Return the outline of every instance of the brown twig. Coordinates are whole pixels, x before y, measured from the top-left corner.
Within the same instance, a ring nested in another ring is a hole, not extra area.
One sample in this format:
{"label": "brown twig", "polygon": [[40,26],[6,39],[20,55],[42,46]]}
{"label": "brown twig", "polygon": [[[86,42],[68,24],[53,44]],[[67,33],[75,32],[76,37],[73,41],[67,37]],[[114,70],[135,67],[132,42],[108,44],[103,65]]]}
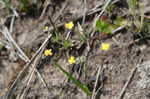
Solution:
{"label": "brown twig", "polygon": [[55,17],[54,22],[56,22],[64,10],[68,4],[67,0],[65,3],[58,13],[59,14]]}
{"label": "brown twig", "polygon": [[87,7],[86,8],[87,4],[87,1],[86,0],[82,0],[84,1],[84,8],[82,21],[82,27],[85,22],[86,13]]}
{"label": "brown twig", "polygon": [[6,95],[6,99],[12,99],[10,97],[12,93],[15,86],[24,73],[28,70],[26,69],[29,68],[29,67],[35,59],[39,54],[44,47],[45,49],[45,45],[46,46],[48,42],[51,37],[51,35],[49,35],[45,40],[41,46],[36,52],[29,62],[26,64],[26,66],[22,69],[13,83],[10,87],[8,93]]}
{"label": "brown twig", "polygon": [[44,7],[41,14],[39,19],[42,20],[45,14],[46,10],[47,9],[49,4],[51,4],[47,1],[49,0],[45,0],[43,5]]}
{"label": "brown twig", "polygon": [[[33,66],[30,73],[29,74],[28,79],[27,77],[27,82],[24,90],[23,93],[22,92],[19,99],[24,99],[26,91],[27,92],[28,91],[30,83],[32,79],[35,72],[39,73],[37,69],[36,68],[36,67],[38,64],[41,58],[42,54],[44,50],[44,47],[36,58],[34,62]],[[41,77],[41,76],[40,75],[40,77]],[[44,85],[45,85],[45,84],[44,83]]]}
{"label": "brown twig", "polygon": [[[30,60],[21,49],[12,37],[10,32],[9,32],[7,27],[4,26],[3,30],[0,30],[2,34],[6,37],[9,42],[9,44],[14,45],[12,46],[10,47],[14,47],[13,46],[16,48],[17,51],[18,49],[19,55],[20,53],[19,57],[26,62],[30,62]],[[37,73],[40,80],[42,80],[42,81],[45,87],[47,88],[47,86],[45,86],[46,85],[45,82],[43,82],[44,80],[44,79],[40,77],[42,77],[38,70],[35,68],[36,73]],[[44,49],[44,46],[43,47]]]}
{"label": "brown twig", "polygon": [[91,99],[95,99],[96,87],[98,83],[99,78],[102,66],[101,68],[101,66],[97,67],[99,68],[98,71],[96,78],[95,85],[94,83],[94,88]]}
{"label": "brown twig", "polygon": [[122,89],[118,98],[118,99],[122,99],[126,89],[127,89],[127,87],[129,84],[137,68],[136,66],[135,68],[132,69],[134,70],[132,70],[130,75],[126,83]]}
{"label": "brown twig", "polygon": [[134,73],[135,73],[138,66],[138,63],[139,63],[143,60],[142,59],[141,57],[139,61],[140,62],[136,63],[136,67],[133,68],[129,77],[128,78],[127,82],[126,83],[122,89],[120,93],[118,98],[116,99],[123,99],[123,94],[124,96],[125,91],[127,88],[133,77]]}
{"label": "brown twig", "polygon": [[[102,10],[101,8],[95,9],[94,7],[93,9],[86,11],[86,16],[89,16],[98,12]],[[62,23],[60,23],[55,25],[57,29],[58,28],[61,27],[66,23],[64,22]],[[76,21],[83,17],[83,15],[80,16],[76,18],[72,19],[72,21]],[[51,26],[49,30],[53,30],[54,29],[53,25],[52,28]]]}

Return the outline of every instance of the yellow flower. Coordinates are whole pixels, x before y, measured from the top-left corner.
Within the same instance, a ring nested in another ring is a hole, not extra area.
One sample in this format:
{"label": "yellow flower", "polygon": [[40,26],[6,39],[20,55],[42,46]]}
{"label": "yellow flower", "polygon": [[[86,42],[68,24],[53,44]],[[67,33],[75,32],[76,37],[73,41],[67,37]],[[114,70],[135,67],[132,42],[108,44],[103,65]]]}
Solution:
{"label": "yellow flower", "polygon": [[70,64],[74,64],[76,61],[74,56],[71,56],[68,61]]}
{"label": "yellow flower", "polygon": [[69,30],[73,28],[74,26],[73,22],[71,21],[72,22],[65,23],[65,28],[69,29]]}
{"label": "yellow flower", "polygon": [[47,56],[52,56],[53,54],[52,49],[47,49],[44,51],[44,55]]}
{"label": "yellow flower", "polygon": [[106,51],[110,49],[110,44],[108,43],[103,43],[102,42],[101,47],[100,49]]}
{"label": "yellow flower", "polygon": [[49,29],[48,25],[47,27],[46,25],[43,30],[45,32],[47,32]]}

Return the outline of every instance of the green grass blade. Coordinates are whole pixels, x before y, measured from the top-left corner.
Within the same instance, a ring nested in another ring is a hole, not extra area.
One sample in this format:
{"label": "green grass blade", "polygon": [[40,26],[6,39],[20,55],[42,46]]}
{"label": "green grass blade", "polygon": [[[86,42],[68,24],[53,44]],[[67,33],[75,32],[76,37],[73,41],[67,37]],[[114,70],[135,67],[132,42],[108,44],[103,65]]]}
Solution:
{"label": "green grass blade", "polygon": [[59,64],[55,63],[53,65],[59,68],[69,79],[73,81],[73,83],[83,90],[87,95],[91,95],[91,93],[86,85],[81,83],[80,81],[75,78],[68,72],[62,68]]}

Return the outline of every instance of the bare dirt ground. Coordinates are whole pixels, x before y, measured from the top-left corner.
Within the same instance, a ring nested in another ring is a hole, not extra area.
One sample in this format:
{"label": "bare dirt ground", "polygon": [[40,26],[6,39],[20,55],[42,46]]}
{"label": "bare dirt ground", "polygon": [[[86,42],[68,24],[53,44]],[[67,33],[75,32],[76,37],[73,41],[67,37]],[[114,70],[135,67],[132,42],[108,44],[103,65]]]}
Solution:
{"label": "bare dirt ground", "polygon": [[[104,10],[106,3],[110,0],[37,0],[31,0],[27,7],[27,10],[20,8],[21,3],[17,0],[10,0],[11,7],[7,8],[6,4],[0,2],[0,99],[146,99],[150,99],[150,36],[150,27],[148,23],[150,22],[150,4],[148,0],[143,1],[137,0],[137,2],[144,5],[144,18],[142,30],[138,30],[134,21],[134,16],[132,16],[131,10],[126,0],[118,1],[120,0],[111,1]],[[118,16],[124,18],[122,19],[129,22],[124,27],[110,35],[102,35],[93,26],[95,20],[102,11],[104,11],[100,19],[106,18],[106,20],[114,25]],[[58,68],[54,66],[53,62],[58,62],[61,66],[78,80],[86,85],[91,93],[95,92],[93,98],[93,94],[88,95],[72,81]],[[72,45],[66,48],[63,41],[66,39],[68,31],[64,28],[64,24],[70,21],[74,21],[74,27],[69,36],[69,40]],[[83,59],[82,62],[69,65],[68,59],[70,55]],[[106,42],[110,44],[110,49],[107,51],[100,50],[100,43]],[[42,50],[49,49],[50,47],[53,51],[53,56],[44,56]],[[49,39],[46,46],[42,46],[42,49],[37,53],[38,50],[48,36],[48,34],[52,34],[52,39]],[[141,17],[140,7],[137,7],[135,11],[139,21]],[[53,37],[55,29],[56,28],[61,39]],[[44,32],[43,28],[48,25],[50,32]],[[80,40],[80,36],[82,33],[86,35],[86,39]],[[19,47],[25,55],[25,56],[19,51]],[[79,30],[80,25],[84,31]],[[28,66],[24,71],[23,68],[27,66]],[[84,16],[85,18],[85,22],[83,22]],[[23,71],[21,75],[19,73]]]}

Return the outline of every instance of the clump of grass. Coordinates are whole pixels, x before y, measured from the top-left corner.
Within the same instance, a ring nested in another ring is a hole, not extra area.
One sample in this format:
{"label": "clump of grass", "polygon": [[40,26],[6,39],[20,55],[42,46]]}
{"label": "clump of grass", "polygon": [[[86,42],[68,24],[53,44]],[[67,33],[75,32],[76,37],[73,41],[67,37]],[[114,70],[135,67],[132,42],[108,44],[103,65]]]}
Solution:
{"label": "clump of grass", "polygon": [[145,21],[144,19],[143,24],[139,33],[138,32],[138,37],[141,38],[145,38],[150,36],[150,25],[149,21],[148,23],[146,19]]}
{"label": "clump of grass", "polygon": [[114,20],[114,24],[111,24],[111,23],[104,20],[105,21],[101,20],[97,20],[96,24],[96,28],[99,32],[107,34],[112,34],[113,30],[117,29],[118,27],[123,26],[127,24],[127,20],[121,17],[117,17],[115,21]]}
{"label": "clump of grass", "polygon": [[107,22],[101,20],[97,20],[96,25],[97,30],[100,32],[108,34],[111,34],[113,29],[112,30],[112,25]]}
{"label": "clump of grass", "polygon": [[[137,32],[141,32],[143,26],[144,16],[144,3],[140,3],[136,0],[128,0],[128,2],[129,10],[132,16],[133,16],[133,20],[132,21],[135,26],[136,26],[137,30]],[[140,10],[138,12],[141,12],[139,13],[137,13],[137,10],[138,9]]]}
{"label": "clump of grass", "polygon": [[55,43],[61,46],[60,49],[65,50],[67,50],[72,47],[73,44],[72,44],[71,40],[67,39],[64,39],[62,35],[58,33],[55,35],[53,35],[52,39],[52,43]]}
{"label": "clump of grass", "polygon": [[69,40],[63,40],[62,45],[62,49],[66,50],[70,48],[72,46],[72,42]]}
{"label": "clump of grass", "polygon": [[128,0],[129,9],[131,13],[135,18],[136,16],[136,11],[138,3],[137,0]]}

